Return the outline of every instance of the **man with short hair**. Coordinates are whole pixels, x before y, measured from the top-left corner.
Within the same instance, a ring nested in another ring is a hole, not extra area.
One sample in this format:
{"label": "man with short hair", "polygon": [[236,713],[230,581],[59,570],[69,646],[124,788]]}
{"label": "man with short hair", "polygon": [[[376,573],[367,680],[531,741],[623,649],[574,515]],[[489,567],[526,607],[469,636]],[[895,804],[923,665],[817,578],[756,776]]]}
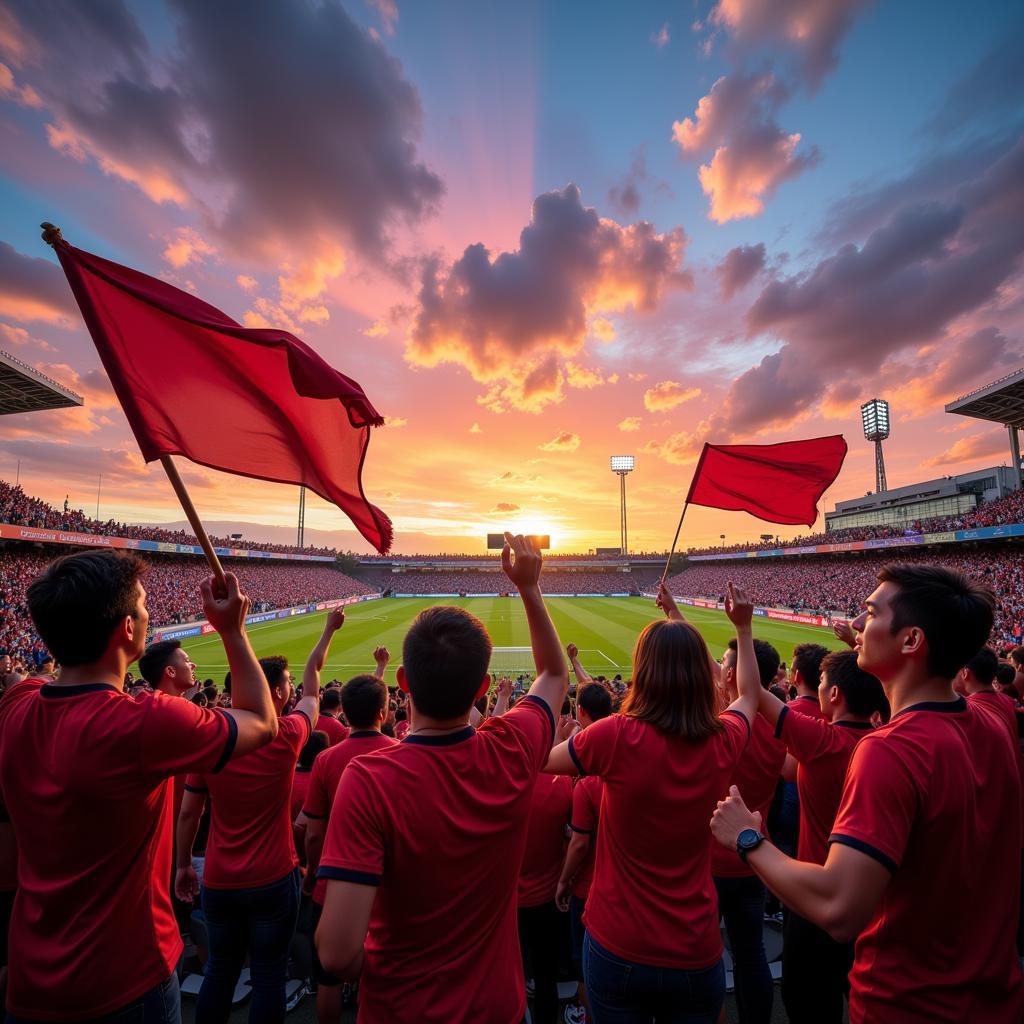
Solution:
{"label": "man with short hair", "polygon": [[567,693],[568,673],[559,640],[540,591],[541,554],[531,540],[506,534],[501,564],[520,594],[528,622],[537,675],[528,695],[506,714],[488,719],[477,731],[468,724],[471,706],[489,687],[490,638],[482,623],[463,609],[435,605],[420,613],[406,635],[397,683],[410,694],[412,729],[404,742],[351,761],[338,786],[318,875],[328,881],[324,909],[316,937],[323,967],[346,980],[360,978],[360,1017],[397,1024],[432,1020],[455,1024],[520,1022],[526,1010],[523,972],[516,931],[516,867],[523,857],[532,789],[551,749],[556,718]]}
{"label": "man with short hair", "polygon": [[[8,1020],[76,1021],[115,1015],[148,1024],[180,1021],[180,1006],[175,969],[183,948],[168,894],[171,848],[170,776],[186,771],[218,772],[233,758],[255,751],[275,738],[277,726],[262,672],[243,629],[249,604],[233,574],[226,574],[226,590],[215,595],[213,578],[202,583],[204,613],[219,635],[236,679],[236,707],[230,712],[204,710],[156,692],[134,699],[122,692],[127,669],[143,652],[148,618],[141,559],[111,551],[87,551],[58,558],[28,587],[28,605],[36,630],[63,667],[58,682],[27,681],[6,694],[0,706],[0,788],[17,837],[21,858],[10,932],[18,938],[11,948],[7,1002]],[[131,951],[131,971],[110,951],[115,949]]]}
{"label": "man with short hair", "polygon": [[[314,932],[322,915],[327,882],[316,878],[335,794],[344,771],[353,758],[395,745],[396,740],[383,735],[381,730],[388,713],[388,691],[381,677],[363,674],[350,679],[341,689],[326,691],[340,694],[342,707],[351,727],[346,739],[314,761],[309,787],[300,818],[305,827],[307,871],[303,890],[312,897]],[[317,983],[317,1017],[320,1024],[337,1024],[342,1010],[342,979],[324,969],[314,945],[314,979]],[[318,686],[318,675],[309,682]]]}
{"label": "man with short hair", "polygon": [[[827,856],[828,840],[840,803],[846,770],[856,745],[872,728],[872,716],[877,714],[886,722],[890,711],[878,678],[858,668],[856,651],[828,652],[819,665],[819,699],[823,718],[816,719],[806,713],[793,715],[794,704],[787,705],[768,694],[762,694],[759,710],[798,763],[796,780],[799,794],[799,837],[797,853],[798,860],[823,864]],[[852,943],[840,943],[793,911],[786,918],[783,957],[782,997],[791,1024],[842,1024],[848,971],[853,959]]]}
{"label": "man with short hair", "polygon": [[712,832],[721,845],[741,849],[754,870],[790,908],[843,943],[857,938],[854,964],[850,974],[850,1021],[919,1024],[924,1021],[1019,1024],[1024,1014],[1024,985],[1014,943],[1017,923],[1021,833],[1020,787],[1016,752],[1005,727],[993,715],[953,692],[953,678],[989,638],[995,605],[992,593],[950,570],[931,565],[889,565],[879,575],[879,584],[854,623],[859,666],[880,679],[893,712],[889,723],[864,735],[853,752],[824,865],[789,859],[760,835],[760,816],[750,813],[735,786],[713,815]]}
{"label": "man with short hair", "polygon": [[791,710],[822,720],[827,720],[823,708],[819,701],[819,688],[821,684],[821,665],[823,660],[829,653],[828,649],[819,644],[805,643],[796,646],[793,651],[791,666],[791,683],[796,692],[796,696],[790,703]]}
{"label": "man with short hair", "polygon": [[139,659],[139,672],[150,687],[171,696],[181,696],[195,686],[195,666],[188,654],[182,647],[180,640],[170,639],[153,642]]}
{"label": "man with short hair", "polygon": [[349,729],[342,724],[339,719],[342,703],[340,691],[335,688],[325,689],[321,697],[320,712],[320,717],[317,728],[326,734],[331,747],[343,741],[349,734]]}

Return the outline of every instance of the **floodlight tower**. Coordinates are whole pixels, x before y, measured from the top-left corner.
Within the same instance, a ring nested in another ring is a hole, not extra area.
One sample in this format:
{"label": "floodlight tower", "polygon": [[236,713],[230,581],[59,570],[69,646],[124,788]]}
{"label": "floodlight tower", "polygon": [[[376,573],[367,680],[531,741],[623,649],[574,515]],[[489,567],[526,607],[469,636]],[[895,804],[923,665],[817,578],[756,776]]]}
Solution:
{"label": "floodlight tower", "polygon": [[623,557],[628,553],[625,478],[635,468],[635,458],[631,455],[624,456],[612,456],[610,460],[610,469],[620,477],[620,493],[621,497],[620,514],[620,550]]}
{"label": "floodlight tower", "polygon": [[875,443],[876,465],[876,492],[882,492],[887,490],[886,476],[883,455],[882,442],[890,436],[890,415],[888,402],[882,399],[874,398],[861,406],[862,419],[865,439]]}

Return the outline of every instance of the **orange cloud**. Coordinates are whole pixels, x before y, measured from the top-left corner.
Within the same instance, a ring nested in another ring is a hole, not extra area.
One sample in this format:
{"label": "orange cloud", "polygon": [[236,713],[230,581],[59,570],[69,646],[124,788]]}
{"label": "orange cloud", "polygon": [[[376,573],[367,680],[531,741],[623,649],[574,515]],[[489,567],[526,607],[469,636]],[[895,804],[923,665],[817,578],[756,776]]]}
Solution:
{"label": "orange cloud", "polygon": [[478,422],[474,422],[469,429],[469,434],[481,434],[483,431]]}
{"label": "orange cloud", "polygon": [[36,109],[42,108],[43,104],[40,95],[30,86],[20,86],[16,83],[13,72],[4,64],[0,62],[0,96],[7,98],[20,105]]}
{"label": "orange cloud", "polygon": [[500,514],[511,513],[521,511],[521,506],[518,504],[510,502],[498,502],[490,511],[491,514]]}
{"label": "orange cloud", "polygon": [[943,467],[954,464],[1004,455],[1008,452],[1008,445],[1004,433],[987,432],[960,438],[949,448],[940,454],[920,462],[922,467]]}
{"label": "orange cloud", "polygon": [[637,416],[628,417],[619,422],[618,429],[624,432],[635,432],[640,429],[642,421],[641,417]]}
{"label": "orange cloud", "polygon": [[250,276],[241,274],[236,277],[236,282],[244,291],[252,291],[257,287],[258,283],[256,279]]}
{"label": "orange cloud", "polygon": [[717,223],[759,215],[764,209],[764,199],[771,196],[782,182],[799,174],[803,166],[795,151],[801,137],[798,132],[787,136],[774,138],[767,145],[755,150],[747,150],[725,146],[717,149],[710,164],[701,166],[698,175],[702,189],[711,199],[709,218]]}
{"label": "orange cloud", "polygon": [[[185,227],[178,230],[175,238],[168,243],[163,252],[163,256],[175,269],[180,269],[193,262],[201,262],[204,257],[215,254],[217,250],[204,240],[195,230]],[[248,277],[254,287],[256,282]]]}
{"label": "orange cloud", "polygon": [[678,382],[670,380],[660,382],[646,390],[644,396],[644,404],[648,411],[655,412],[667,411],[701,395],[701,388],[686,387]]}
{"label": "orange cloud", "polygon": [[603,385],[606,381],[598,371],[580,365],[570,361],[566,363],[565,369],[566,373],[566,381],[570,387],[580,389],[592,389]]}
{"label": "orange cloud", "polygon": [[399,428],[407,426],[408,422],[408,419],[404,417],[387,417],[385,421],[386,425],[393,428]]}
{"label": "orange cloud", "polygon": [[563,431],[550,441],[538,445],[538,449],[546,451],[560,451],[569,452],[577,450],[580,446],[581,442],[581,438],[577,433],[568,431]]}

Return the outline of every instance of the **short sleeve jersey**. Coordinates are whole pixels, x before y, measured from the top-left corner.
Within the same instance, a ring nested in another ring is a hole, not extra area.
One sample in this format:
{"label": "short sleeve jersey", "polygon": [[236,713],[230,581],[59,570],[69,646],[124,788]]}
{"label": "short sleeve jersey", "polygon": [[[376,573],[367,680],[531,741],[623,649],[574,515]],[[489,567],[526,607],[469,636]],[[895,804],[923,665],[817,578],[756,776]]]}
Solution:
{"label": "short sleeve jersey", "polygon": [[729,710],[721,715],[721,730],[696,743],[670,735],[639,719],[619,714],[598,721],[570,739],[569,750],[581,775],[597,774],[604,782],[593,881],[584,916],[585,927],[601,945],[620,957],[649,965],[695,971],[714,965],[722,953],[715,889],[712,882],[710,819],[748,742],[750,728],[743,714]]}
{"label": "short sleeve jersey", "polygon": [[349,734],[349,730],[337,719],[327,714],[322,714],[318,717],[316,729],[323,732],[327,735],[330,748],[343,741]]}
{"label": "short sleeve jersey", "polygon": [[857,940],[850,995],[850,1024],[983,1021],[987,1024],[1018,1024],[1024,1017],[1024,988],[1015,946],[1020,878],[1020,783],[1013,746],[1003,723],[961,698],[956,701],[921,703],[895,714],[889,724],[867,734],[854,749],[830,842],[846,844],[876,859],[893,874],[875,916]]}
{"label": "short sleeve jersey", "polygon": [[354,759],[343,772],[329,821],[318,877],[378,886],[365,943],[364,969],[360,979],[360,1020],[416,1024],[520,1024],[526,1007],[516,916],[517,871],[524,852],[534,783],[550,752],[555,724],[549,705],[529,695],[505,715],[489,719],[478,731],[470,727],[445,735],[410,734],[403,742]]}
{"label": "short sleeve jersey", "polygon": [[526,849],[520,870],[517,900],[519,907],[535,907],[554,900],[565,854],[568,827],[572,804],[572,782],[568,776],[539,775],[532,796]]}
{"label": "short sleeve jersey", "polygon": [[826,721],[825,716],[822,710],[818,699],[809,695],[800,695],[790,701],[787,706],[790,710],[811,718]]}
{"label": "short sleeve jersey", "polygon": [[186,782],[186,789],[193,792],[208,792],[211,803],[211,822],[206,852],[203,885],[212,889],[256,888],[280,880],[298,865],[290,813],[293,777],[298,754],[312,733],[309,719],[301,712],[279,718],[278,734],[272,742],[232,762],[219,775],[190,775]]}
{"label": "short sleeve jersey", "polygon": [[[786,747],[775,737],[773,728],[762,716],[755,715],[750,740],[737,765],[733,775],[719,796],[723,799],[728,793],[729,785],[736,785],[748,807],[761,813],[763,829],[767,834],[768,813],[786,757]],[[711,846],[711,870],[714,877],[751,877],[754,871],[741,860],[735,851],[713,842]]]}
{"label": "short sleeve jersey", "polygon": [[[309,784],[302,810],[307,818],[328,820],[330,814],[338,784],[345,768],[356,757],[386,747],[395,745],[397,741],[375,730],[353,730],[344,741],[335,747],[323,752],[315,759],[309,779]],[[326,881],[318,878],[314,887],[313,902],[323,906],[326,889]]]}
{"label": "short sleeve jersey", "polygon": [[291,822],[295,821],[304,806],[310,784],[312,769],[296,766],[293,779],[289,811],[289,818]]}
{"label": "short sleeve jersey", "polygon": [[841,800],[847,768],[855,746],[872,729],[869,723],[845,722],[830,723],[810,716],[790,713],[788,706],[783,708],[775,728],[775,734],[785,743],[788,750],[798,762],[797,781],[800,810],[800,822],[797,858],[801,861],[824,864],[828,853],[828,841]]}
{"label": "short sleeve jersey", "polygon": [[584,776],[577,781],[573,789],[573,796],[570,831],[590,836],[590,843],[585,857],[572,880],[571,887],[573,895],[579,899],[586,900],[589,894],[593,878],[598,825],[603,788],[603,782],[599,776]]}
{"label": "short sleeve jersey", "polygon": [[[0,787],[20,845],[19,884],[12,915],[7,1008],[18,1017],[62,1021],[100,1017],[127,1004],[170,977],[182,950],[167,883],[171,870],[173,819],[171,775],[189,771],[216,772],[228,762],[238,730],[229,715],[155,692],[135,700],[109,684],[64,685],[32,684],[11,689],[0,704]],[[127,972],[112,950],[130,950],[132,970]]]}

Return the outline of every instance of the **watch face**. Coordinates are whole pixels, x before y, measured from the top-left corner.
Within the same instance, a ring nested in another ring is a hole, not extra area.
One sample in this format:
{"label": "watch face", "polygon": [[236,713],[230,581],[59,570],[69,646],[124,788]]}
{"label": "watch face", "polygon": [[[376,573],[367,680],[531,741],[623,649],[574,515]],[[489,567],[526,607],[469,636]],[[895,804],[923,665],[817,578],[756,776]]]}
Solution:
{"label": "watch face", "polygon": [[741,849],[749,850],[757,847],[764,838],[758,831],[748,828],[741,831],[737,838],[737,847]]}

